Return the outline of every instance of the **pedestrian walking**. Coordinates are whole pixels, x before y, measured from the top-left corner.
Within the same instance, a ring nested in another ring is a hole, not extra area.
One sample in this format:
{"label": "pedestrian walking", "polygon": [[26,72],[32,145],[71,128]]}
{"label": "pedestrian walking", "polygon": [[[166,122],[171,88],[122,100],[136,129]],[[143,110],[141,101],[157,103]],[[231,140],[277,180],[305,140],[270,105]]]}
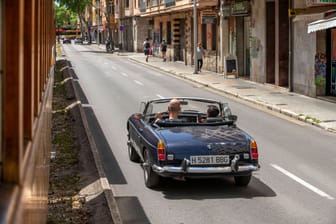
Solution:
{"label": "pedestrian walking", "polygon": [[201,71],[203,65],[203,61],[204,49],[202,48],[202,44],[200,43],[198,43],[198,46],[196,52],[197,64],[198,68],[198,72],[202,72]]}
{"label": "pedestrian walking", "polygon": [[166,61],[166,57],[167,45],[165,41],[165,39],[163,39],[161,44],[161,48],[162,56],[164,63]]}
{"label": "pedestrian walking", "polygon": [[149,55],[150,51],[150,45],[149,38],[146,38],[146,39],[143,44],[144,49],[144,53],[146,57],[146,62],[148,62]]}

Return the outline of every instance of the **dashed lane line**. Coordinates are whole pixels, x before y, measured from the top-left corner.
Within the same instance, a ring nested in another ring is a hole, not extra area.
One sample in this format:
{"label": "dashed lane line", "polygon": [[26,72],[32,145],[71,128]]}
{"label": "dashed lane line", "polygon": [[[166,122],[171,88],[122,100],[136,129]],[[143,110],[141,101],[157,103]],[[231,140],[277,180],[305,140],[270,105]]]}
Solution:
{"label": "dashed lane line", "polygon": [[137,80],[135,80],[133,81],[139,85],[144,86],[144,84]]}
{"label": "dashed lane line", "polygon": [[330,200],[334,200],[334,198],[326,193],[324,192],[312,185],[300,178],[293,174],[281,167],[275,164],[270,164],[272,167],[289,177],[302,185],[310,190],[314,192],[322,197],[324,197]]}

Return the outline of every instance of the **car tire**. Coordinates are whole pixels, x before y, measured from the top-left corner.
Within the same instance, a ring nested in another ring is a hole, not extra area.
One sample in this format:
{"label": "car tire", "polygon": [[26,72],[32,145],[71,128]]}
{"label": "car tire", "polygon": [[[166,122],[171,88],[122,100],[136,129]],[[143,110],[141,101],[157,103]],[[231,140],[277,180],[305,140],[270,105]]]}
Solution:
{"label": "car tire", "polygon": [[139,156],[132,145],[129,145],[128,147],[128,151],[129,159],[134,162],[138,162],[140,161],[140,157]]}
{"label": "car tire", "polygon": [[144,162],[143,166],[144,172],[144,179],[146,187],[150,188],[154,188],[158,186],[160,182],[160,176],[155,173],[152,169],[152,163],[150,157],[150,155],[148,150],[145,150],[144,155]]}
{"label": "car tire", "polygon": [[236,185],[239,186],[247,186],[249,183],[251,179],[252,175],[251,174],[247,176],[234,176],[235,182]]}

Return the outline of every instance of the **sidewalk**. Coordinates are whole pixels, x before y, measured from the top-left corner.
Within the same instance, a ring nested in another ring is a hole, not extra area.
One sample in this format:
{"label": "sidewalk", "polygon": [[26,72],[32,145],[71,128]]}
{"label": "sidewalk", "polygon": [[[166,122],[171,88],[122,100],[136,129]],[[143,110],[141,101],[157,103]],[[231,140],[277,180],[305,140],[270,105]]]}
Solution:
{"label": "sidewalk", "polygon": [[141,53],[128,53],[117,53],[117,55],[126,56],[131,60],[156,68],[174,75],[197,83],[222,92],[238,98],[264,107],[275,112],[280,113],[316,126],[323,129],[336,133],[336,98],[328,100],[323,100],[309,97],[291,92],[287,89],[270,85],[257,83],[243,79],[225,78],[222,74],[204,70],[199,74],[193,74],[194,70],[194,67],[189,65],[187,66],[180,62],[163,62],[161,58],[157,57],[150,57],[148,63],[145,62],[145,56]]}

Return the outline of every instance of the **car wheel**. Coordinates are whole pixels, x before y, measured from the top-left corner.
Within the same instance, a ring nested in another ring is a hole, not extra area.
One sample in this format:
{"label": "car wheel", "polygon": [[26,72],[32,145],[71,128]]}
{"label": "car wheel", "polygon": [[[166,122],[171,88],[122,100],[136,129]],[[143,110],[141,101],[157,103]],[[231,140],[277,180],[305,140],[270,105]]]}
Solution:
{"label": "car wheel", "polygon": [[128,151],[129,159],[134,162],[139,162],[140,158],[139,156],[132,145],[129,145],[128,147]]}
{"label": "car wheel", "polygon": [[151,167],[152,163],[150,159],[149,151],[147,150],[145,150],[144,155],[144,165],[143,163],[144,175],[145,185],[149,188],[153,188],[158,186],[160,181],[160,176],[155,173],[152,169]]}
{"label": "car wheel", "polygon": [[251,179],[252,174],[251,176],[251,174],[247,176],[234,176],[235,182],[236,185],[239,186],[247,186],[249,183]]}

